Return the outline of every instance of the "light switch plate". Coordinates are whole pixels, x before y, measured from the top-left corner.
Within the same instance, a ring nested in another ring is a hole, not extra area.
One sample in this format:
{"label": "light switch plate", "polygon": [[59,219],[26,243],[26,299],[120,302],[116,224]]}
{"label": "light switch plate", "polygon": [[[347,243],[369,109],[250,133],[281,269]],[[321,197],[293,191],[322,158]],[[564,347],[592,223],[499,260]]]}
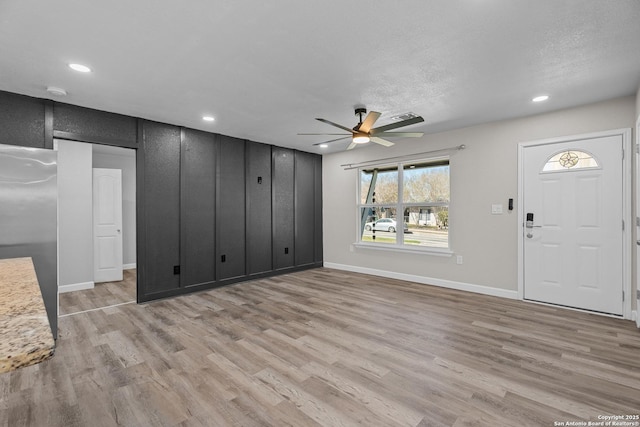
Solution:
{"label": "light switch plate", "polygon": [[496,214],[502,214],[503,212],[503,205],[501,204],[492,204],[491,209],[491,213],[495,215]]}

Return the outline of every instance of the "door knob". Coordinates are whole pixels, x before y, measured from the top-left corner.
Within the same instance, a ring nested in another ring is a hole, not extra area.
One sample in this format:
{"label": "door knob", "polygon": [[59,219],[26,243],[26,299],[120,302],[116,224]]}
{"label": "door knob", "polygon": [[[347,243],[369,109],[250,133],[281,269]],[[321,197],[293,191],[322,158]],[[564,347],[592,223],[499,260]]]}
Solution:
{"label": "door knob", "polygon": [[[527,232],[526,237],[529,238],[533,238],[533,232],[532,234],[533,228],[540,228],[543,226],[537,225],[529,225],[525,228],[527,228]],[[640,243],[639,244],[640,246]]]}

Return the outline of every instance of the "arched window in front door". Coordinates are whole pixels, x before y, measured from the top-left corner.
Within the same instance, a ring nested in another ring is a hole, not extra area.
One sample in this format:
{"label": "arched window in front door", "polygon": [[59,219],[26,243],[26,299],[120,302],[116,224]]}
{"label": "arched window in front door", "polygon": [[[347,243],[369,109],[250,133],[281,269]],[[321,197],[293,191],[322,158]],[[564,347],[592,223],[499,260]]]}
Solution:
{"label": "arched window in front door", "polygon": [[577,150],[564,150],[555,154],[548,159],[541,172],[575,171],[575,170],[600,168],[600,166],[596,159],[588,152]]}

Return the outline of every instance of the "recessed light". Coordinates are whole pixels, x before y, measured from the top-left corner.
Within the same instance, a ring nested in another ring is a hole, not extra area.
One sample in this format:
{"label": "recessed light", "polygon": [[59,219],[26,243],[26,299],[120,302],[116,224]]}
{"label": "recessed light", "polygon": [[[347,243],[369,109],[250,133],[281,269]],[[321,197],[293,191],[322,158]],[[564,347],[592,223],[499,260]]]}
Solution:
{"label": "recessed light", "polygon": [[541,102],[545,101],[549,99],[549,95],[539,95],[541,96],[537,96],[532,99],[532,102]]}
{"label": "recessed light", "polygon": [[88,73],[92,71],[91,70],[88,66],[81,64],[74,63],[70,63],[69,66],[72,69],[76,71],[84,73]]}
{"label": "recessed light", "polygon": [[202,120],[210,122],[212,122],[216,119],[214,117],[210,116],[204,116],[203,115]]}
{"label": "recessed light", "polygon": [[328,144],[320,144],[319,147],[322,148],[327,148],[328,146]]}

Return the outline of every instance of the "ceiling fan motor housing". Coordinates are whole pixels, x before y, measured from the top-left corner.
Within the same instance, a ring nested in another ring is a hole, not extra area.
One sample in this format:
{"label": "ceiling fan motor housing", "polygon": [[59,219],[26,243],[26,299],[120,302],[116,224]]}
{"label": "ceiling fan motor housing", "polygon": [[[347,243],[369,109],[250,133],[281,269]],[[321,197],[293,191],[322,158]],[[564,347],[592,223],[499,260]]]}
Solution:
{"label": "ceiling fan motor housing", "polygon": [[353,129],[354,131],[358,131],[361,125],[363,120],[362,119],[363,114],[366,114],[367,112],[366,108],[362,107],[357,107],[359,108],[355,108],[355,115],[358,116],[359,116],[359,122]]}

